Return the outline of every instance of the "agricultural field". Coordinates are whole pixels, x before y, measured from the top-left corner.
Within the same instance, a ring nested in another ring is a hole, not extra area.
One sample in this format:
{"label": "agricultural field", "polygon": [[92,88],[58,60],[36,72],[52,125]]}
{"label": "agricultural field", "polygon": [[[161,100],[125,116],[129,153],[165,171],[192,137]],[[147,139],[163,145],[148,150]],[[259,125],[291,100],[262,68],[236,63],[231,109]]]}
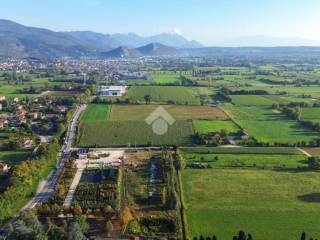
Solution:
{"label": "agricultural field", "polygon": [[286,169],[293,169],[306,167],[306,156],[302,154],[250,154],[242,153],[244,154],[224,153],[202,153],[186,152],[185,155],[188,163],[207,163],[213,168],[243,168],[272,169],[277,170]]}
{"label": "agricultural field", "polygon": [[308,153],[313,156],[317,156],[320,157],[320,148],[304,148],[303,150],[307,152]]}
{"label": "agricultural field", "polygon": [[180,73],[181,74],[183,73],[177,72],[152,72],[152,74],[151,74],[153,82],[157,84],[177,84],[181,83]]}
{"label": "agricultural field", "polygon": [[182,149],[186,158],[188,163],[208,163],[212,167],[232,168],[237,167],[235,168],[272,169],[277,170],[284,169],[293,169],[306,167],[306,156],[296,148],[276,147],[238,147],[234,148],[226,147],[187,147]]}
{"label": "agricultural field", "polygon": [[269,107],[235,107],[231,105],[225,105],[224,108],[243,129],[251,136],[255,137],[259,141],[263,142],[280,143],[296,143],[300,141],[305,141],[307,142],[314,139],[318,137],[319,134],[316,132],[305,128],[300,125],[297,121],[291,120],[287,118],[279,112],[273,110]]}
{"label": "agricultural field", "polygon": [[251,106],[255,105],[258,106],[270,106],[274,103],[278,103],[262,95],[233,95],[231,96],[232,100],[232,104],[233,103],[237,106]]}
{"label": "agricultural field", "polygon": [[[264,90],[271,94],[278,94],[284,92],[286,92],[287,96],[294,97],[300,97],[305,94],[310,95],[312,99],[313,98],[318,99],[320,98],[320,87],[318,86],[305,86],[297,87],[293,85],[280,86],[278,85],[271,85],[267,86],[263,86],[259,87],[259,90]],[[251,87],[237,87],[232,90],[255,90],[258,88],[254,86],[249,86]]]}
{"label": "agricultural field", "polygon": [[188,145],[192,143],[193,127],[191,121],[176,121],[173,125],[169,126],[167,133],[163,135],[156,135],[152,130],[151,126],[149,126],[143,121],[107,121],[105,122],[98,121],[94,122],[79,123],[78,145],[82,147],[91,146],[105,147],[136,146],[144,146],[151,145],[155,146],[162,145]]}
{"label": "agricultural field", "polygon": [[292,102],[302,102],[307,103],[311,105],[316,102],[314,99],[308,98],[304,98],[291,96],[271,95],[231,95],[232,103],[237,106],[270,106],[273,104],[288,104]]}
{"label": "agricultural field", "polygon": [[320,120],[320,108],[300,108],[302,109],[301,118],[303,120]]}
{"label": "agricultural field", "polygon": [[236,124],[235,124],[230,120],[194,120],[193,123],[196,133],[197,132],[201,134],[205,134],[209,132],[218,132],[222,130],[225,130],[230,133],[236,132],[241,129],[239,129]]}
{"label": "agricultural field", "polygon": [[216,107],[209,106],[169,105],[163,105],[162,107],[176,120],[173,124],[169,126],[168,131],[165,135],[157,135],[152,131],[152,127],[147,124],[145,120],[151,113],[157,109],[158,105],[115,105],[91,104],[82,116],[78,134],[78,142],[79,146],[126,146],[166,145],[170,144],[183,145],[188,145],[192,144],[192,137],[194,130],[192,120],[198,119],[213,120],[227,120],[228,118],[222,110]]}
{"label": "agricultural field", "polygon": [[81,121],[103,121],[107,120],[110,112],[111,106],[112,105],[96,104],[90,104],[87,108],[83,115],[81,117]]}
{"label": "agricultural field", "polygon": [[209,154],[251,154],[260,155],[258,154],[267,155],[274,155],[272,154],[281,155],[296,155],[296,154],[300,155],[301,153],[297,148],[293,147],[239,147],[214,147],[199,146],[195,147],[181,147],[182,150],[187,153]]}
{"label": "agricultural field", "polygon": [[[171,105],[161,105],[171,116],[177,120],[182,120],[205,119],[210,119],[223,120],[228,119],[225,113],[217,107],[205,106]],[[160,106],[158,105],[113,105],[111,111],[110,116],[110,120],[118,121],[127,120],[144,120],[154,111]]]}
{"label": "agricultural field", "polygon": [[18,86],[6,85],[2,85],[0,82],[0,96],[4,96],[9,98],[18,97],[18,98],[31,97],[38,95],[36,94],[28,94],[20,93],[16,90],[22,89],[25,87],[23,86]]}
{"label": "agricultural field", "polygon": [[[255,239],[272,239],[276,237],[281,240],[292,239],[297,239],[304,230],[312,235],[319,234],[317,226],[320,222],[316,215],[319,208],[319,194],[320,188],[317,183],[320,179],[319,173],[308,170],[307,157],[294,148],[257,147],[253,148],[244,147],[234,148],[217,148],[193,147],[182,149],[187,162],[187,168],[181,171],[183,187],[183,192],[189,237],[204,235],[205,236],[214,234],[223,239],[227,239],[241,229],[252,234]],[[210,168],[202,169],[197,169],[194,165],[207,163]],[[305,219],[308,219],[308,225],[305,224]]]}
{"label": "agricultural field", "polygon": [[144,97],[146,95],[151,95],[151,103],[163,103],[174,102],[180,104],[185,104],[185,103],[198,105],[200,102],[200,97],[198,97],[194,90],[190,88],[177,86],[131,86],[125,96],[125,98],[130,98],[136,101],[141,102],[145,102]]}
{"label": "agricultural field", "polygon": [[[242,229],[252,234],[255,239],[277,239],[281,240],[296,239],[300,236],[301,232],[305,231],[314,236],[319,233],[318,226],[320,223],[317,213],[319,209],[318,193],[320,189],[317,182],[320,180],[319,174],[314,172],[300,172],[261,170],[239,169],[187,169],[182,172],[184,199],[186,206],[186,212],[188,224],[188,233],[190,237],[202,235],[211,235],[214,233],[222,239],[227,239],[237,233],[238,229]],[[308,224],[304,221],[308,218]]]}

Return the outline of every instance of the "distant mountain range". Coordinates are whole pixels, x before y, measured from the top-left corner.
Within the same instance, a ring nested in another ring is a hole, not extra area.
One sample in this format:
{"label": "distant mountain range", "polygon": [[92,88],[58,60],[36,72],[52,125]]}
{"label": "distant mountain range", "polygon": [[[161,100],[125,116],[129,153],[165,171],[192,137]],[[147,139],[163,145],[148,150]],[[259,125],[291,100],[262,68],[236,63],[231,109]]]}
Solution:
{"label": "distant mountain range", "polygon": [[63,32],[66,34],[70,35],[79,40],[87,43],[88,44],[92,44],[105,47],[114,48],[124,46],[131,48],[135,48],[150,44],[151,43],[158,43],[179,49],[184,48],[196,48],[203,47],[203,45],[196,41],[190,41],[186,39],[182,36],[177,34],[165,33],[160,34],[149,37],[143,37],[138,35],[134,33],[122,34],[104,34],[88,31],[74,31],[72,32]]}
{"label": "distant mountain range", "polygon": [[56,32],[41,28],[29,27],[7,20],[0,20],[0,56],[21,57],[53,58],[66,56],[75,58],[87,56],[89,57],[110,56],[142,56],[150,54],[154,56],[159,55],[177,55],[177,49],[201,47],[202,45],[195,41],[189,41],[180,35],[176,34],[169,34],[165,33],[149,37],[142,37],[132,33],[126,34],[104,34],[88,31],[66,32]]}
{"label": "distant mountain range", "polygon": [[[256,47],[204,47],[199,43],[195,41],[190,41],[178,34],[171,34],[165,33],[149,37],[142,37],[133,33],[125,34],[105,34],[88,31],[60,32],[56,32],[46,29],[25,26],[8,20],[0,20],[0,57],[18,57],[51,58],[67,57],[78,58],[83,57],[106,58],[133,58],[145,56],[225,56],[229,55],[248,56],[313,56],[319,56],[320,52],[320,47],[292,47],[294,45],[301,46],[302,40],[296,41],[285,39],[280,40],[275,38],[260,37],[252,38],[244,38],[222,43],[218,45],[231,46],[235,46],[240,43],[246,46],[252,46],[256,45]],[[291,47],[264,47],[279,42],[282,46],[286,44]],[[320,45],[320,43],[312,41],[305,45]],[[265,46],[259,48],[257,42]]]}
{"label": "distant mountain range", "polygon": [[137,48],[119,47],[112,50],[111,51],[103,52],[102,55],[103,58],[135,58],[145,56],[177,56],[181,55],[181,52],[175,48],[171,47],[158,43],[151,43],[144,46]]}

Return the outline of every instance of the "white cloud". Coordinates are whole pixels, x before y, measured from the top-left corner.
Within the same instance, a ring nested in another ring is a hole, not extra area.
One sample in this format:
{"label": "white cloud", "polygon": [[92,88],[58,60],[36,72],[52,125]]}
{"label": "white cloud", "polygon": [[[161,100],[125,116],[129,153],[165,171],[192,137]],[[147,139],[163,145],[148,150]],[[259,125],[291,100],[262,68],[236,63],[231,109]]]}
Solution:
{"label": "white cloud", "polygon": [[176,28],[174,28],[173,31],[174,33],[179,35],[183,35],[183,33],[180,29]]}

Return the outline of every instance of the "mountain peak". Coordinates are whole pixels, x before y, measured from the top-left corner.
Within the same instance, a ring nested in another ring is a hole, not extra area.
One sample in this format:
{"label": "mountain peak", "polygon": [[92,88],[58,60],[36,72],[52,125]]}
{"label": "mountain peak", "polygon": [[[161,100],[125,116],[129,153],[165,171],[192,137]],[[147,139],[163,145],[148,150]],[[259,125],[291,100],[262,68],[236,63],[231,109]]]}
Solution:
{"label": "mountain peak", "polygon": [[177,49],[158,43],[151,43],[144,46],[137,48],[137,50],[146,56],[169,56],[178,55],[178,53]]}

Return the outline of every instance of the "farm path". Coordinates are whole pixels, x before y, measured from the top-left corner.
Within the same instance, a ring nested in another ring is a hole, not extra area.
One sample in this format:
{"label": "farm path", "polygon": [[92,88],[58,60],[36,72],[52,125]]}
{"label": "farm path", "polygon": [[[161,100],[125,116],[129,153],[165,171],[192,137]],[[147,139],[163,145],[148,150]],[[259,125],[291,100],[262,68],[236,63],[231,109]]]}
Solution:
{"label": "farm path", "polygon": [[72,202],[73,196],[79,183],[83,173],[84,169],[85,168],[78,168],[76,173],[74,177],[68,192],[64,202],[63,205],[64,206],[70,207]]}
{"label": "farm path", "polygon": [[308,157],[312,157],[312,155],[303,149],[299,148],[298,149],[299,151]]}

